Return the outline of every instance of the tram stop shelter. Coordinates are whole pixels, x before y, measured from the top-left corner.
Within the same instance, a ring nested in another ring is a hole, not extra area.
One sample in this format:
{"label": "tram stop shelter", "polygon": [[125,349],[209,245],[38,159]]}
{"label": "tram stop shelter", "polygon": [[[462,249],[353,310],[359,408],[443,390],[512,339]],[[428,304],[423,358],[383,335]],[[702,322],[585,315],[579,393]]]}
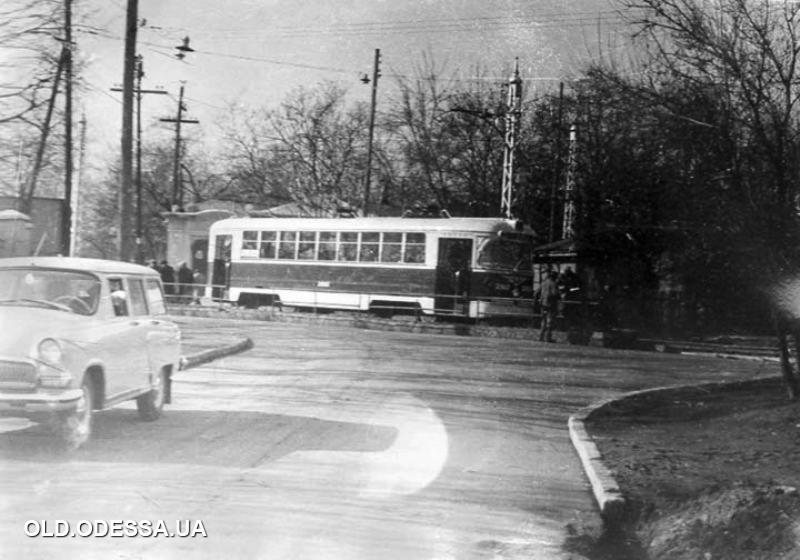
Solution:
{"label": "tram stop shelter", "polygon": [[574,239],[564,239],[535,247],[532,254],[534,293],[538,293],[542,281],[551,269],[562,275],[568,268],[577,274],[577,288],[565,290],[556,327],[567,332],[567,341],[574,344],[587,344],[592,340],[600,340],[604,346],[628,346],[634,343],[638,333],[630,329],[622,328],[618,321],[618,314],[615,310],[623,301],[609,291],[608,286],[619,280],[620,271],[631,270],[630,252],[616,242],[616,250],[608,250],[608,245],[598,243],[596,247],[582,245]]}

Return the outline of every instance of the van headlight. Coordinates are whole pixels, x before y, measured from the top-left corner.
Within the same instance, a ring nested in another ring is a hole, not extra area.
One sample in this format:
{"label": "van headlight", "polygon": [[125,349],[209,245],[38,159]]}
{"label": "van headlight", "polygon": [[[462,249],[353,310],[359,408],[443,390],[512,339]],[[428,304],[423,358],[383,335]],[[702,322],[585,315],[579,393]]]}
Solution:
{"label": "van headlight", "polygon": [[37,366],[39,383],[41,387],[50,388],[66,388],[72,381],[72,374],[63,366],[62,359],[63,355],[61,346],[59,342],[53,339],[44,339],[38,344],[37,351],[38,364]]}
{"label": "van headlight", "polygon": [[52,366],[60,366],[62,362],[62,349],[60,344],[55,340],[51,338],[47,338],[42,340],[39,344],[37,349],[38,359]]}

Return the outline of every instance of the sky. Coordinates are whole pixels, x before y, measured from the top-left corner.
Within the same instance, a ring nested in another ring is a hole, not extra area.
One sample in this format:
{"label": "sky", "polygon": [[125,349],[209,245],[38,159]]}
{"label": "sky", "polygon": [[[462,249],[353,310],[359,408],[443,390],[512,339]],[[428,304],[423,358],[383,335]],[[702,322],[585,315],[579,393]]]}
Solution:
{"label": "sky", "polygon": [[[359,81],[365,73],[371,76],[375,49],[381,49],[381,75],[378,88],[378,106],[396,91],[398,77],[411,77],[425,54],[430,55],[439,67],[467,83],[482,68],[481,77],[498,84],[508,79],[516,57],[528,97],[558,88],[558,82],[575,75],[602,43],[605,51],[621,43],[613,34],[626,32],[612,0],[139,0],[137,50],[144,60],[143,89],[163,89],[169,94],[144,96],[142,114],[146,134],[174,134],[174,124],[158,123],[160,117],[176,117],[178,93],[182,83],[185,89],[186,118],[198,119],[200,124],[183,126],[187,135],[212,143],[219,138],[218,128],[232,102],[244,108],[275,107],[296,87],[313,87],[324,81],[334,81],[346,88],[351,101],[369,101],[370,88]],[[110,90],[122,83],[126,0],[75,0],[76,19],[85,24],[75,33],[86,87],[78,106],[87,118],[87,157],[99,165],[105,154],[119,150],[122,116],[121,93]],[[178,61],[176,47],[188,36],[194,52]]]}

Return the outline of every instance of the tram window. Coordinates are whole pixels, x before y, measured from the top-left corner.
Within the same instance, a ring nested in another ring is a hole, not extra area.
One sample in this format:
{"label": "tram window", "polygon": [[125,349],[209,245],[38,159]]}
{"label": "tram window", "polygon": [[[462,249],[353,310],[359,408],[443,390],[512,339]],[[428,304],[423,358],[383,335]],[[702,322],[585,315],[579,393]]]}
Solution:
{"label": "tram window", "polygon": [[277,232],[273,231],[262,231],[260,241],[259,257],[263,259],[272,259],[276,258],[277,236]]}
{"label": "tram window", "polygon": [[341,232],[340,237],[340,243],[338,257],[338,261],[356,261],[358,256],[358,232]]}
{"label": "tram window", "polygon": [[278,259],[293,260],[296,258],[296,248],[297,232],[289,231],[280,232],[280,239],[278,249]]}
{"label": "tram window", "polygon": [[242,250],[258,250],[258,231],[243,231]]}
{"label": "tram window", "polygon": [[258,239],[259,231],[242,231],[241,256],[243,258],[258,258]]}
{"label": "tram window", "polygon": [[531,270],[531,257],[529,245],[518,241],[495,237],[490,239],[481,247],[478,256],[477,263],[480,267],[520,270]]}
{"label": "tram window", "polygon": [[402,233],[383,233],[383,242],[381,248],[381,262],[400,262],[402,255]]}
{"label": "tram window", "polygon": [[425,234],[421,233],[405,233],[406,240],[404,258],[404,262],[411,263],[425,263]]}
{"label": "tram window", "polygon": [[378,261],[379,251],[380,234],[376,232],[362,232],[361,237],[361,241],[359,261],[364,262],[374,262]]}
{"label": "tram window", "polygon": [[315,260],[316,244],[316,232],[300,232],[299,237],[298,260]]}
{"label": "tram window", "polygon": [[336,259],[336,232],[326,232],[324,231],[319,234],[318,260],[332,261]]}

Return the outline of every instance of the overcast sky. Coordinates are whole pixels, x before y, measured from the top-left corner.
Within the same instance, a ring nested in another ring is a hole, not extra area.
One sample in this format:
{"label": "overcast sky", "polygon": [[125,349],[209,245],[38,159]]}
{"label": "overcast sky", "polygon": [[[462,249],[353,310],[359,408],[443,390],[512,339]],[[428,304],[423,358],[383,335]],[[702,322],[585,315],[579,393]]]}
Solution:
{"label": "overcast sky", "polygon": [[[199,119],[202,123],[185,127],[191,135],[211,137],[228,103],[237,102],[248,107],[277,105],[293,88],[333,80],[348,88],[350,100],[369,100],[370,89],[358,80],[365,73],[371,74],[375,48],[382,49],[382,76],[379,85],[379,99],[392,94],[396,76],[411,76],[426,51],[439,65],[468,81],[477,66],[499,82],[506,79],[516,56],[528,94],[557,87],[558,81],[574,74],[596,49],[599,35],[606,48],[615,43],[607,37],[621,26],[612,0],[139,0],[138,52],[144,57],[144,89],[164,88],[170,95],[147,95],[142,112],[146,124],[175,114],[180,83],[185,82],[187,117]],[[121,121],[121,94],[109,90],[121,84],[126,0],[76,0],[76,9],[96,31],[77,33],[78,47],[87,65],[84,76],[89,88],[83,102],[88,122],[89,153],[118,149]],[[188,35],[194,52],[179,62],[175,48]]]}

